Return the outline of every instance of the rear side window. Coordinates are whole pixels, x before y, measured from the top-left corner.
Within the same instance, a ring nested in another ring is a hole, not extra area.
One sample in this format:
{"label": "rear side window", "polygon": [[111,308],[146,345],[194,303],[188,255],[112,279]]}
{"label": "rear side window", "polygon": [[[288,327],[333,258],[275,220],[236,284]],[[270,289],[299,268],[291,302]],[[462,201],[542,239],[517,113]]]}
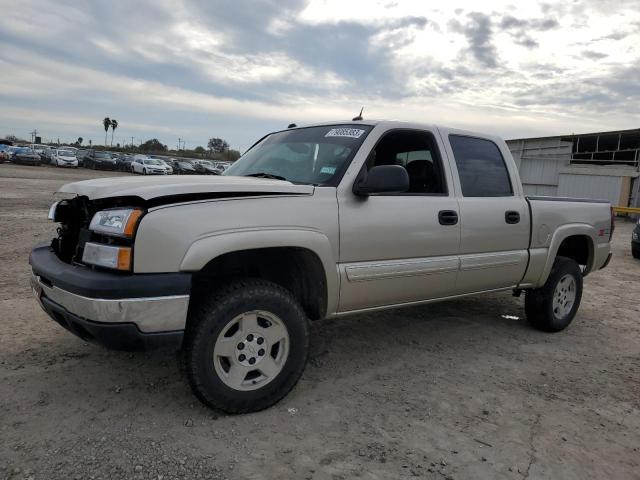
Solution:
{"label": "rear side window", "polygon": [[512,196],[513,192],[509,175],[506,165],[501,153],[496,144],[489,140],[458,135],[450,135],[449,139],[453,152],[460,179],[463,197],[489,197]]}

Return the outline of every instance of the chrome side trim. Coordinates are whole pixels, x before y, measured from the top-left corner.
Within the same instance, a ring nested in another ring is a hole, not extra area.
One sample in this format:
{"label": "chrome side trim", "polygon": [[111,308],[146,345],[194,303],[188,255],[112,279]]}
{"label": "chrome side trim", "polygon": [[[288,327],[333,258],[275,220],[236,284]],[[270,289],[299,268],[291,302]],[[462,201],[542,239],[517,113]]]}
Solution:
{"label": "chrome side trim", "polygon": [[143,333],[185,330],[190,295],[181,295],[154,297],[114,299],[102,299],[90,298],[75,294],[59,288],[46,285],[32,271],[31,278],[31,284],[34,294],[40,303],[40,295],[44,296],[63,307],[73,314],[88,320],[105,323],[135,323]]}
{"label": "chrome side trim", "polygon": [[417,276],[457,271],[459,267],[459,260],[457,256],[449,256],[445,257],[408,259],[370,262],[363,262],[344,266],[347,278],[350,282],[354,282],[385,279],[397,277]]}
{"label": "chrome side trim", "polygon": [[511,286],[462,294],[431,299],[408,302],[395,304],[378,306],[352,310],[337,312],[330,317],[333,318],[356,314],[365,313],[383,310],[407,307],[416,306],[433,303],[467,297],[482,294],[499,292],[516,289],[517,285]]}
{"label": "chrome side trim", "polygon": [[513,265],[517,265],[523,262],[526,251],[518,251],[516,252],[502,252],[492,253],[474,254],[460,255],[461,271],[480,269],[500,267]]}
{"label": "chrome side trim", "polygon": [[349,282],[354,282],[385,279],[409,276],[418,276],[457,271],[458,270],[466,271],[471,270],[509,266],[521,264],[525,259],[526,251],[516,251],[514,252],[498,252],[455,256],[420,258],[382,261],[366,262],[345,265],[344,268]]}

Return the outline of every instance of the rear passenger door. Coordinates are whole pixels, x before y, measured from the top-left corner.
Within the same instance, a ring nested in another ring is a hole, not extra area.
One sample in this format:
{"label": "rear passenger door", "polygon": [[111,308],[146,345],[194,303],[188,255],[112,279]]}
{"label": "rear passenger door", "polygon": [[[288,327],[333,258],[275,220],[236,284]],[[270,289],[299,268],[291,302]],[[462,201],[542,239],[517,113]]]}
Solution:
{"label": "rear passenger door", "polygon": [[457,173],[461,229],[460,254],[460,270],[457,283],[457,293],[462,294],[514,286],[518,284],[525,273],[528,257],[529,230],[530,226],[529,210],[521,191],[519,182],[510,180],[517,175],[513,162],[507,163],[504,159],[508,152],[501,149],[493,140],[448,132],[445,141],[452,165]]}

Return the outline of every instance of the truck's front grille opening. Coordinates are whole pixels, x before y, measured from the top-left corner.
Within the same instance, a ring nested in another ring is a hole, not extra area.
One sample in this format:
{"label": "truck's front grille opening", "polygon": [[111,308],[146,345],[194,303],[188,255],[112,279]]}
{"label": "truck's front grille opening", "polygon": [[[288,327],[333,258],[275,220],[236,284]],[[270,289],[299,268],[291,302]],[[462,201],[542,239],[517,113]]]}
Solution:
{"label": "truck's front grille opening", "polygon": [[125,206],[138,206],[142,203],[139,198],[128,197],[114,198],[92,201],[86,197],[81,196],[60,201],[57,206],[55,216],[55,221],[61,223],[57,230],[58,237],[53,240],[51,245],[59,259],[67,263],[82,263],[82,256],[85,243],[89,241],[96,241],[100,243],[130,245],[130,240],[116,238],[92,233],[89,229],[90,222],[94,214],[100,210]]}
{"label": "truck's front grille opening", "polygon": [[64,200],[58,203],[56,210],[56,220],[60,225],[57,230],[58,236],[52,242],[52,247],[58,257],[66,263],[70,263],[76,259],[78,252],[78,248],[81,232],[87,229],[93,213],[93,209],[90,201],[85,197],[77,197],[72,199]]}

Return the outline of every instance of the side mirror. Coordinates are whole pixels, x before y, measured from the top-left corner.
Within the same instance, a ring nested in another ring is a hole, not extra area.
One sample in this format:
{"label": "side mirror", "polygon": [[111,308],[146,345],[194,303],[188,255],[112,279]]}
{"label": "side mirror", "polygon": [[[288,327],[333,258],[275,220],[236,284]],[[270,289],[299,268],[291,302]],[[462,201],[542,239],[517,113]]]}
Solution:
{"label": "side mirror", "polygon": [[360,196],[366,196],[377,193],[399,193],[406,192],[410,187],[408,173],[404,167],[397,165],[382,165],[372,167],[354,186],[353,193]]}

